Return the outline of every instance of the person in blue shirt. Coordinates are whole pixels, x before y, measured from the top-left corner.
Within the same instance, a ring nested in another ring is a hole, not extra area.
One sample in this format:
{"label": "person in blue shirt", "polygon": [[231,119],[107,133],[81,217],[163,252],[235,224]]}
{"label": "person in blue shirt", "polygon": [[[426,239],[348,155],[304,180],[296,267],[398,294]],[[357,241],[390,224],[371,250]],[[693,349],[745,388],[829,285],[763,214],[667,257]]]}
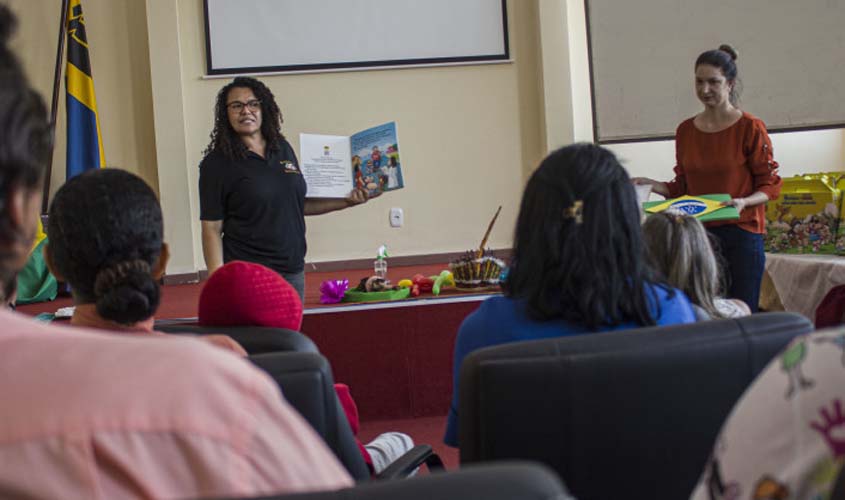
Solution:
{"label": "person in blue shirt", "polygon": [[510,342],[558,337],[649,326],[695,322],[692,304],[682,292],[669,286],[649,267],[640,226],[640,209],[629,176],[611,151],[592,144],[575,144],[555,151],[545,158],[526,184],[516,224],[510,270],[503,286],[504,296],[490,298],[464,320],[459,330],[454,348],[453,393],[444,443],[458,447],[458,409],[461,364],[467,355],[476,349]]}

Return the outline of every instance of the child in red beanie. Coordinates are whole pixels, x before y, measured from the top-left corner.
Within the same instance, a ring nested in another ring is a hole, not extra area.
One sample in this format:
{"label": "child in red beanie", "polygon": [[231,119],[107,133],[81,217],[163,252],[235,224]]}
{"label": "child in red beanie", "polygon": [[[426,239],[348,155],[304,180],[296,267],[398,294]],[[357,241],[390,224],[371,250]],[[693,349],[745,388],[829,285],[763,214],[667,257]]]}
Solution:
{"label": "child in red beanie", "polygon": [[198,321],[201,326],[259,326],[281,328],[297,331],[301,328],[303,307],[297,291],[277,273],[262,265],[243,261],[231,261],[218,269],[209,277],[202,290],[199,299]]}
{"label": "child in red beanie", "polygon": [[[297,331],[301,329],[303,308],[298,292],[276,272],[259,264],[242,261],[231,261],[218,269],[209,277],[200,294],[198,312],[198,323],[203,326],[257,326],[281,328]],[[358,445],[371,473],[376,474],[413,447],[413,441],[410,436],[397,432],[389,432],[380,435],[365,446],[358,440]],[[335,391],[346,415],[353,433],[357,436],[359,428],[358,410],[346,384],[335,384]]]}

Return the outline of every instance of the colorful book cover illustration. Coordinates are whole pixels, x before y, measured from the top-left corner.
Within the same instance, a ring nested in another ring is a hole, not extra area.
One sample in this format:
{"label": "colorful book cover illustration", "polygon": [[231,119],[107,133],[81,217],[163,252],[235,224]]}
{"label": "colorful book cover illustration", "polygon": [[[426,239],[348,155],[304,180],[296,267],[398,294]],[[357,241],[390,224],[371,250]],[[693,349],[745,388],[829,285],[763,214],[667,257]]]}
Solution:
{"label": "colorful book cover illustration", "polygon": [[371,196],[404,187],[397,134],[395,122],[390,122],[347,136],[311,134],[300,134],[300,147],[301,169],[308,187],[306,196],[310,198],[345,198],[355,188],[366,189]]}

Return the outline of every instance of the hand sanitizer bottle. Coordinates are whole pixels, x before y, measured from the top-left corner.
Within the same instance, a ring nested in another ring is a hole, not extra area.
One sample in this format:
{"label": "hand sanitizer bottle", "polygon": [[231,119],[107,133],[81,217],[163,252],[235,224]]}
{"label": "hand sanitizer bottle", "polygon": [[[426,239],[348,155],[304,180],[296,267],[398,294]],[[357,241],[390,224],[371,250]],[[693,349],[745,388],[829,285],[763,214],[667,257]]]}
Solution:
{"label": "hand sanitizer bottle", "polygon": [[374,262],[374,275],[378,277],[387,281],[387,262],[386,257],[388,257],[387,250],[385,245],[381,245],[378,250],[377,258]]}

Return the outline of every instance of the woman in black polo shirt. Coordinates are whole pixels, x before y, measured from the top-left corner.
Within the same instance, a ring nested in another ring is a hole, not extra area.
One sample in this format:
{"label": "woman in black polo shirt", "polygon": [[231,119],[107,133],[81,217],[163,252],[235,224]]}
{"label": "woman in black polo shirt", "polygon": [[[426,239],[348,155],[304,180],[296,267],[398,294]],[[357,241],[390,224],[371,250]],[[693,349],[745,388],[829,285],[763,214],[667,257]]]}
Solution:
{"label": "woman in black polo shirt", "polygon": [[209,274],[230,260],[243,260],[262,264],[281,274],[304,298],[305,215],[316,215],[342,209],[365,202],[367,198],[366,190],[356,189],[345,199],[305,199],[306,185],[293,150],[281,133],[281,113],[272,93],[262,82],[250,77],[238,77],[221,89],[216,99],[214,128],[200,168],[199,187],[203,253]]}

